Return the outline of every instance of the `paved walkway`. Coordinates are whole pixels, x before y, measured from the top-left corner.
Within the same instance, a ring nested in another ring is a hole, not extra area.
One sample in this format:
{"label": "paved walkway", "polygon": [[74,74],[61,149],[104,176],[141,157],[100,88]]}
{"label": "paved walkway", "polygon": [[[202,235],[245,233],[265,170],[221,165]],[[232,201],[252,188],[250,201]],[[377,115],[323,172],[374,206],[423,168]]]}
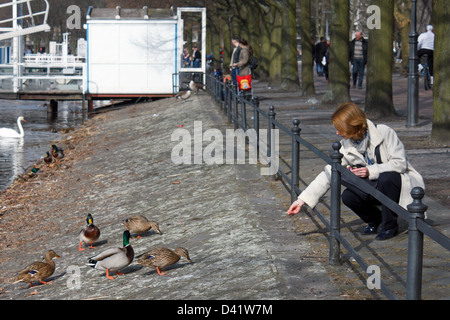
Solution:
{"label": "paved walkway", "polygon": [[[171,136],[177,129],[194,134],[194,121],[201,121],[203,131],[211,128],[223,130],[230,127],[209,97],[204,94],[196,96],[184,103],[174,98],[131,106],[96,116],[59,144],[66,149],[66,156],[60,168],[46,168],[42,166],[38,176],[24,183],[17,183],[0,195],[3,209],[0,218],[2,237],[0,245],[0,299],[168,299],[173,300],[208,299],[277,300],[300,299],[343,299],[339,286],[332,282],[322,261],[314,256],[308,243],[301,240],[294,220],[287,217],[283,191],[275,184],[273,188],[255,165],[214,164],[189,164],[175,165],[171,159],[172,150],[180,142],[171,140]],[[122,245],[122,220],[140,213],[159,222],[163,236],[149,231],[140,239],[130,240],[137,256],[154,247],[165,246],[174,249],[179,246],[187,247],[193,264],[182,259],[162,277],[154,270],[141,267],[134,262],[124,270],[125,274],[113,280],[106,279],[104,272],[94,270],[86,266],[88,258],[110,247]],[[57,266],[51,284],[28,288],[27,284],[12,284],[15,273],[30,262],[40,259],[49,248],[63,257],[55,260]],[[96,248],[78,252],[78,233],[85,223],[87,213],[92,213],[95,223],[102,231]]]}
{"label": "paved walkway", "polygon": [[[282,185],[261,175],[258,165],[212,164],[175,165],[171,159],[173,148],[179,141],[171,141],[171,134],[180,129],[194,135],[194,121],[201,121],[203,130],[218,129],[223,133],[232,127],[207,95],[199,94],[184,103],[173,98],[130,106],[98,115],[58,144],[66,148],[67,154],[61,167],[49,168],[42,167],[38,177],[23,183],[17,183],[1,194],[0,221],[0,299],[171,299],[252,299],[261,300],[318,299],[385,299],[378,290],[368,290],[365,284],[368,275],[344,252],[342,266],[329,266],[327,232],[312,211],[289,218],[285,213],[290,203],[289,197]],[[156,246],[186,246],[194,263],[189,264],[183,258],[163,276],[134,262],[124,270],[125,274],[109,281],[104,274],[85,266],[88,258],[112,246],[121,246],[123,227],[120,221],[135,214],[144,214],[159,222],[163,235],[148,232],[140,239],[131,239],[136,255]],[[289,126],[293,118],[300,118],[303,137],[328,151],[335,136],[329,121],[333,107],[309,102],[297,93],[285,93],[258,82],[254,92],[260,96],[262,108],[275,104],[278,118]],[[404,298],[407,234],[404,224],[401,234],[390,241],[380,242],[358,235],[363,223],[344,208],[342,220],[344,234],[369,263],[380,267],[382,279],[400,299]],[[424,118],[424,125],[413,130],[405,129],[402,121],[387,122],[397,129],[407,145],[420,140],[422,147],[408,153],[414,166],[427,178],[447,179],[448,147],[428,145],[418,138],[430,134],[429,118]],[[423,289],[423,299],[450,299],[449,253],[426,238]],[[24,284],[12,284],[16,271],[41,257],[47,249],[53,249],[63,258],[55,260],[57,267],[50,284],[29,288]],[[84,224],[86,213],[93,213],[95,224],[101,228],[102,235],[95,248],[79,252],[77,234]],[[431,223],[448,236],[450,227],[449,209],[433,199],[432,193],[426,199]],[[323,168],[324,164],[302,150],[301,168],[302,188]],[[326,211],[327,196],[318,209]],[[365,92],[352,90],[352,97]],[[317,88],[324,84],[322,79],[317,79]],[[202,151],[211,143],[204,140]],[[197,149],[193,146],[193,158]]]}

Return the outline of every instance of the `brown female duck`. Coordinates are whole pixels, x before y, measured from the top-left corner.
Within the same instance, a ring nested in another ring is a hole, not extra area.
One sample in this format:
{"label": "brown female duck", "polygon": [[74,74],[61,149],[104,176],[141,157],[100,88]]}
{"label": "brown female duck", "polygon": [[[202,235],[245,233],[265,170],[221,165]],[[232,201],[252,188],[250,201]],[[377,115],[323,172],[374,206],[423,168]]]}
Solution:
{"label": "brown female duck", "polygon": [[137,239],[141,238],[140,234],[149,230],[153,228],[157,233],[162,234],[159,228],[159,226],[157,222],[148,220],[147,218],[141,215],[137,216],[131,217],[122,221],[122,222],[126,229],[130,231],[138,234]]}
{"label": "brown female duck", "polygon": [[178,262],[181,256],[184,256],[190,264],[192,262],[188,254],[188,250],[182,247],[179,247],[174,250],[168,248],[162,247],[153,249],[141,255],[137,262],[139,264],[143,266],[151,267],[155,268],[160,276],[166,274],[160,270]]}
{"label": "brown female duck", "polygon": [[93,243],[99,239],[100,235],[100,229],[96,226],[93,223],[93,218],[91,214],[88,214],[86,219],[87,225],[80,231],[79,236],[80,243],[79,244],[79,251],[83,251],[82,245],[83,243],[90,244],[90,248],[94,248]]}
{"label": "brown female duck", "polygon": [[61,258],[52,250],[46,251],[45,258],[45,262],[39,261],[34,262],[24,269],[19,272],[16,279],[15,283],[19,282],[23,282],[30,283],[31,288],[33,281],[39,281],[44,284],[51,283],[43,281],[43,280],[48,278],[54,273],[55,269],[55,264],[52,258]]}

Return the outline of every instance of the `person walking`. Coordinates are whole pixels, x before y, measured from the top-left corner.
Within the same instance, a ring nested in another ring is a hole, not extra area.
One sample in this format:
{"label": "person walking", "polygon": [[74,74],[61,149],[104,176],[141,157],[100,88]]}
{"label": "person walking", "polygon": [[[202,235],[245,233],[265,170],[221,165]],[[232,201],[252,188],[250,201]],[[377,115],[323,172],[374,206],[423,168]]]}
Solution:
{"label": "person walking", "polygon": [[193,56],[193,67],[196,68],[200,68],[201,62],[201,53],[198,49],[196,45],[194,45],[192,49],[193,51],[192,58]]}
{"label": "person walking", "polygon": [[[433,84],[433,63],[434,43],[435,35],[433,31],[433,26],[428,24],[427,28],[427,32],[421,33],[418,38],[418,54],[419,60],[423,55],[427,54],[427,60],[429,68],[431,79],[431,84]],[[420,64],[419,68],[419,72],[421,71],[420,67],[424,68]]]}
{"label": "person walking", "polygon": [[323,69],[325,77],[325,78],[328,82],[329,76],[329,60],[330,54],[329,50],[330,46],[330,41],[327,41],[326,44],[326,51],[322,60]]}
{"label": "person walking", "polygon": [[358,79],[358,88],[362,90],[362,85],[363,81],[365,66],[367,62],[368,41],[362,36],[362,32],[359,31],[355,33],[355,37],[350,43],[350,61],[353,66],[352,71],[353,88],[355,88],[357,79]]}
{"label": "person walking", "polygon": [[315,45],[314,53],[316,65],[316,69],[318,76],[323,76],[324,74],[324,70],[322,62],[324,56],[325,56],[327,49],[327,45],[326,41],[324,37],[321,37],[319,42]]}
{"label": "person walking", "polygon": [[242,76],[246,76],[250,74],[249,61],[251,53],[250,53],[248,41],[245,39],[240,39],[239,42],[240,50],[238,62],[234,63],[233,62],[233,67],[238,68],[239,68],[239,75]]}
{"label": "person walking", "polygon": [[233,37],[232,42],[232,43],[234,47],[231,57],[230,66],[230,70],[232,81],[235,87],[239,86],[238,85],[236,76],[239,74],[239,69],[235,66],[233,66],[239,62],[239,57],[241,49],[240,45],[239,44],[239,40],[237,37]]}
{"label": "person walking", "polygon": [[[239,42],[240,48],[241,48],[239,56],[239,61],[232,66],[239,69],[239,73],[237,77],[238,86],[238,90],[247,90],[251,88],[251,70],[249,66],[250,64],[250,59],[251,53],[250,49],[251,47],[246,39],[240,39]],[[246,83],[246,85],[242,85],[243,79]]]}
{"label": "person walking", "polygon": [[[340,152],[343,156],[341,165],[350,167],[352,173],[363,179],[367,178],[376,184],[375,188],[404,208],[413,201],[410,192],[413,187],[425,187],[422,176],[409,164],[404,146],[393,129],[385,125],[376,125],[366,117],[365,113],[355,104],[350,102],[339,105],[332,116],[332,122],[337,130],[336,134],[342,136]],[[368,225],[362,230],[363,235],[376,234],[380,224],[381,228],[375,240],[387,240],[398,234],[397,214],[382,203],[370,195],[364,194],[355,186],[348,185],[342,194],[342,202],[358,215]],[[305,203],[313,209],[330,187],[331,179],[331,166],[327,165],[324,171],[319,174],[298,197],[291,205],[286,214],[296,215]]]}

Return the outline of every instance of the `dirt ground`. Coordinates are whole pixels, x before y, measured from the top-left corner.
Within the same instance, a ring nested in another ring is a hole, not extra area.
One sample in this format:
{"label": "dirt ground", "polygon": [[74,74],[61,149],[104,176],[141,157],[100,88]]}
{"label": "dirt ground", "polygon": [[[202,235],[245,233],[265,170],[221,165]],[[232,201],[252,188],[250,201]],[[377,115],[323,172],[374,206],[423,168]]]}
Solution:
{"label": "dirt ground", "polygon": [[[0,244],[0,251],[14,250],[21,247],[25,247],[29,241],[40,241],[45,244],[47,233],[58,232],[59,228],[58,222],[54,222],[55,218],[49,219],[49,213],[46,207],[50,208],[50,204],[61,200],[68,195],[74,178],[66,174],[71,171],[74,162],[89,156],[92,152],[92,146],[84,143],[87,137],[92,135],[93,128],[90,121],[83,126],[69,133],[60,141],[55,141],[59,147],[64,149],[65,157],[60,164],[53,163],[47,167],[42,158],[17,178],[10,187],[0,193],[0,211],[1,227],[0,232],[2,240]],[[37,176],[29,175],[33,167],[39,169]],[[64,215],[64,207],[56,207],[51,210],[58,210],[60,215]],[[6,282],[11,279],[5,279],[5,274],[0,274],[0,282]],[[56,212],[52,211],[52,215]],[[21,232],[19,237],[18,232]]]}

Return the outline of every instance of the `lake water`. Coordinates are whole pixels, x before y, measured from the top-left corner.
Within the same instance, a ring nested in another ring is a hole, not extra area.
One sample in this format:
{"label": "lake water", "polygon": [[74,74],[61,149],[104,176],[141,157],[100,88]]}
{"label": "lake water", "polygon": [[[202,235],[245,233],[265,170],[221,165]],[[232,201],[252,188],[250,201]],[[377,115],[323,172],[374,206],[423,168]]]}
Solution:
{"label": "lake water", "polygon": [[83,113],[83,110],[81,101],[60,101],[58,107],[58,112],[56,116],[47,113],[47,109],[44,105],[45,101],[11,100],[0,100],[0,128],[10,128],[19,131],[17,124],[17,118],[22,115],[27,122],[22,122],[25,134],[23,138],[4,138],[0,137],[0,191],[3,190],[13,182],[17,176],[25,172],[25,169],[29,167],[45,155],[53,142],[62,138],[61,129],[68,129],[77,127],[87,120],[87,113]]}

